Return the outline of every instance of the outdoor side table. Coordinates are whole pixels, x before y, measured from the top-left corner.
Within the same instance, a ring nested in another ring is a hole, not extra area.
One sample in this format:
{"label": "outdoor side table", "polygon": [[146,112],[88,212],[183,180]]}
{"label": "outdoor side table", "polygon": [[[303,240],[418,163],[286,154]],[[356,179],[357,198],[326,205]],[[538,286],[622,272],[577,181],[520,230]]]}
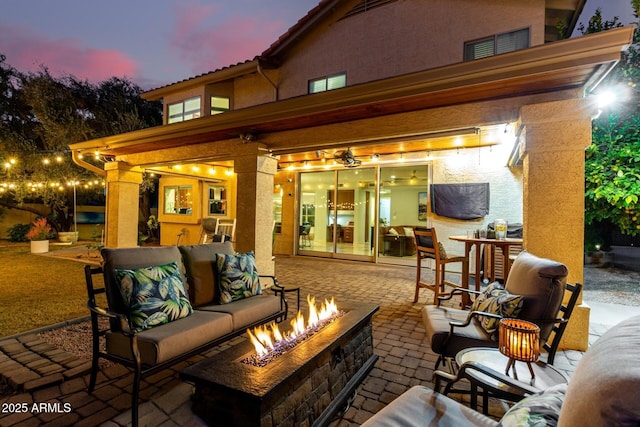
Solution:
{"label": "outdoor side table", "polygon": [[478,387],[483,390],[483,398],[482,405],[483,413],[487,414],[489,395],[502,399],[516,402],[529,395],[541,391],[557,384],[568,383],[566,376],[553,366],[540,362],[531,364],[536,378],[532,379],[528,367],[523,362],[516,362],[518,379],[504,374],[509,359],[500,353],[497,348],[471,348],[460,351],[456,356],[456,362],[460,368],[454,382],[464,378],[471,383],[471,394],[470,405],[472,409],[477,410],[477,399]]}

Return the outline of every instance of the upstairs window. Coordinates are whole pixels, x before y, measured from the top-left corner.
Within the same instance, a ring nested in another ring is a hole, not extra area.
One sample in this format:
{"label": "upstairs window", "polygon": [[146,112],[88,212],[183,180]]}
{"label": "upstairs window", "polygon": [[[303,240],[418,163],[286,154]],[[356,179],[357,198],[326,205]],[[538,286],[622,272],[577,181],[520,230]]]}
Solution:
{"label": "upstairs window", "polygon": [[327,76],[309,81],[309,87],[308,89],[309,93],[315,93],[327,91],[344,87],[346,86],[346,73],[340,73],[336,74]]}
{"label": "upstairs window", "polygon": [[200,117],[201,100],[200,97],[194,97],[168,106],[168,124],[189,120]]}
{"label": "upstairs window", "polygon": [[510,32],[499,34],[471,42],[465,43],[464,60],[467,61],[486,57],[527,48],[529,47],[529,28]]}
{"label": "upstairs window", "polygon": [[228,111],[230,108],[230,99],[226,97],[211,96],[211,108],[210,115],[214,115],[222,113]]}

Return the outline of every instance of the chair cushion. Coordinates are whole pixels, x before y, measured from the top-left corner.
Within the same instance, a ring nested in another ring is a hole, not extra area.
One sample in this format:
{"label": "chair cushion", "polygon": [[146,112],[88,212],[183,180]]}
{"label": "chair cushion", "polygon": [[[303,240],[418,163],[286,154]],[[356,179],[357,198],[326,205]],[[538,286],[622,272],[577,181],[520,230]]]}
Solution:
{"label": "chair cushion", "polygon": [[223,243],[218,243],[181,246],[178,248],[182,256],[184,262],[188,287],[189,296],[193,306],[197,307],[203,305],[219,302],[219,288],[216,270],[217,253],[233,255],[235,251],[230,241]]}
{"label": "chair cushion", "polygon": [[216,254],[217,260],[217,270],[219,275],[220,297],[220,303],[224,304],[261,294],[261,290],[258,273],[255,260],[254,252],[251,251],[246,253],[230,255],[226,254]]}
{"label": "chair cushion", "polygon": [[[511,294],[504,289],[500,283],[495,282],[488,285],[486,289],[475,299],[469,311],[477,311],[499,315],[504,318],[518,317],[522,307],[523,297],[519,295],[515,295]],[[499,324],[499,319],[484,316],[480,316],[479,321],[484,330],[494,338]]]}
{"label": "chair cushion", "polygon": [[566,266],[558,262],[536,256],[523,250],[516,258],[510,270],[505,288],[509,293],[523,296],[524,300],[519,318],[535,323],[541,328],[540,334],[541,340],[546,341],[550,333],[564,296],[568,270]]}
{"label": "chair cushion", "polygon": [[637,359],[640,352],[640,335],[638,328],[640,316],[636,316],[623,321],[603,334],[588,350],[580,360],[570,380],[565,401],[562,407],[559,426],[573,426],[586,425],[598,427],[603,426],[640,426],[640,364]]}
{"label": "chair cushion", "polygon": [[500,420],[499,426],[509,427],[526,426],[545,426],[550,427],[557,426],[567,387],[567,384],[559,384],[541,392],[525,398],[510,408]]}
{"label": "chair cushion", "polygon": [[448,397],[438,393],[424,386],[414,386],[399,396],[388,405],[364,423],[362,427],[417,426],[463,427],[468,426],[496,426],[497,422]]}
{"label": "chair cushion", "polygon": [[490,335],[484,330],[476,319],[472,319],[468,326],[455,328],[455,335],[448,340],[445,348],[445,341],[449,335],[450,327],[449,322],[454,321],[459,322],[464,321],[467,317],[470,311],[440,306],[427,305],[422,308],[422,317],[428,339],[431,347],[434,352],[438,354],[442,354],[447,357],[452,357],[462,350],[471,347],[498,347],[498,342],[492,341]]}
{"label": "chair cushion", "polygon": [[177,263],[173,262],[168,264],[137,269],[115,269],[115,277],[118,282],[123,301],[128,308],[127,318],[133,331],[140,331],[171,322],[191,315],[193,310],[184,287],[182,276]]}

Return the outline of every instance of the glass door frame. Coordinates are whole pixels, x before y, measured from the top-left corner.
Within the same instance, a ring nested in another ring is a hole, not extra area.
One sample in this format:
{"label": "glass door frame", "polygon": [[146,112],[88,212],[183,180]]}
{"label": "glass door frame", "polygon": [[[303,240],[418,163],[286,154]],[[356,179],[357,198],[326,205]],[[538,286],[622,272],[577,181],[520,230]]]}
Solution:
{"label": "glass door frame", "polygon": [[[340,240],[338,234],[338,227],[329,225],[329,218],[334,218],[334,224],[339,222],[336,220],[346,212],[340,212],[339,207],[346,207],[339,205],[339,183],[340,173],[349,169],[334,168],[336,169],[302,171],[297,174],[299,183],[296,200],[296,225],[295,242],[296,254],[339,259],[375,262],[376,245],[374,240],[374,248],[366,253],[347,253],[339,251]],[[300,233],[302,224],[303,193],[310,193],[305,187],[304,178],[305,174],[322,173],[332,172],[333,176],[333,183],[326,188],[317,191],[323,191],[332,192],[331,198],[334,202],[333,206],[329,208],[330,199],[326,199],[326,220],[316,207],[314,231],[315,236],[319,236],[318,233],[327,233],[331,226],[331,245],[326,245],[326,251],[316,249],[318,245],[307,247],[302,246]],[[370,191],[373,195],[373,200],[368,202],[373,204],[374,210],[372,215],[378,217],[377,205],[378,169],[377,165],[358,168],[358,172],[363,171],[373,171],[373,181],[376,185]],[[355,244],[353,234],[350,235],[351,245]],[[372,244],[365,239],[364,244]],[[377,231],[374,227],[374,237]],[[350,210],[356,209],[353,205]],[[356,233],[352,228],[351,233]]]}
{"label": "glass door frame", "polygon": [[[338,251],[338,240],[336,235],[337,227],[332,228],[332,244],[326,246],[327,251],[317,250],[313,247],[302,247],[300,235],[301,218],[303,205],[303,193],[310,193],[304,189],[303,176],[307,174],[332,172],[333,176],[332,190],[333,194],[332,199],[338,201],[339,172],[350,170],[338,168],[326,170],[321,169],[298,172],[296,201],[294,242],[295,252],[298,255],[312,256],[339,259],[364,261],[400,265],[415,265],[415,256],[411,259],[396,259],[386,256],[381,256],[379,246],[380,242],[379,235],[381,226],[380,221],[380,194],[381,188],[382,170],[386,168],[409,167],[426,168],[426,183],[424,191],[428,192],[428,184],[433,183],[433,163],[427,160],[409,164],[400,162],[366,165],[358,170],[372,169],[374,173],[374,186],[370,189],[373,194],[371,201],[373,205],[372,213],[373,217],[373,235],[369,237],[373,239],[369,244],[373,246],[369,255],[345,253]],[[319,214],[316,206],[315,213],[315,236],[320,232],[326,233],[327,224],[322,224],[322,230],[319,230],[318,223],[324,220],[323,214]],[[332,211],[333,218],[337,218],[338,204],[334,203]],[[432,219],[427,215],[426,223],[420,222],[419,225],[428,225]],[[326,187],[319,191],[327,191]],[[327,209],[327,216],[331,212]]]}

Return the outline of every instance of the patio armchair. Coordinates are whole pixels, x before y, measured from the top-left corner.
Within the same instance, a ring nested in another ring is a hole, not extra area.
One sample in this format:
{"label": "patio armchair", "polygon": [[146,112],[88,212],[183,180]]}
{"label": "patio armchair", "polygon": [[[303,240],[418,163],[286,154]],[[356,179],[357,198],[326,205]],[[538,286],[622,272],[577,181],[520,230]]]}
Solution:
{"label": "patio armchair", "polygon": [[[560,384],[535,393],[529,393],[525,383],[519,383],[527,397],[515,404],[498,420],[475,411],[456,400],[439,393],[439,385],[434,390],[418,385],[409,389],[364,423],[362,427],[411,426],[475,426],[544,425],[582,426],[598,427],[605,426],[640,426],[640,406],[638,402],[638,391],[640,387],[640,369],[637,362],[637,355],[640,350],[640,330],[637,326],[640,321],[640,316],[635,316],[617,324],[602,335],[586,352],[579,362],[568,384]],[[518,385],[514,380],[509,386]]]}
{"label": "patio armchair", "polygon": [[[482,292],[459,288],[454,290],[447,297],[439,297],[436,305],[427,305],[422,310],[422,317],[431,348],[438,356],[435,369],[445,362],[453,373],[455,368],[452,362],[458,352],[469,347],[499,347],[495,333],[501,317],[515,317],[532,322],[540,327],[540,341],[547,352],[547,363],[552,364],[560,341],[578,298],[582,284],[566,284],[568,271],[565,265],[523,251],[516,257],[504,288],[498,287],[496,282]],[[476,300],[469,310],[448,307],[441,304],[464,291],[476,296]],[[568,296],[564,304],[565,292]]]}

